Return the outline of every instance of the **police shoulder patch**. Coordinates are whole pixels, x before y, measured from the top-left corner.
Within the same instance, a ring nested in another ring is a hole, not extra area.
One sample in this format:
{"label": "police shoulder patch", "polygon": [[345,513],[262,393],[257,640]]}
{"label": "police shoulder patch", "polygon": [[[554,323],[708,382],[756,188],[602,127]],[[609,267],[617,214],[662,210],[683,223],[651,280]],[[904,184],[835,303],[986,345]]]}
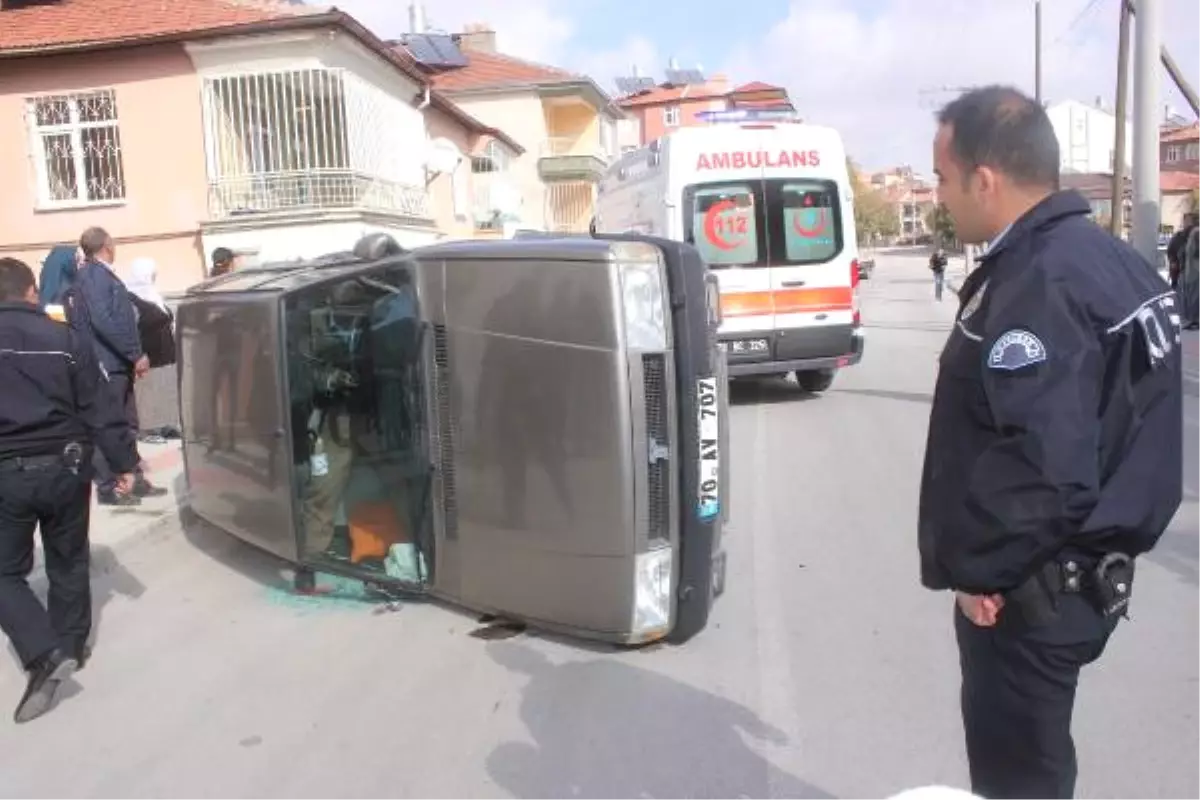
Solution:
{"label": "police shoulder patch", "polygon": [[1048,352],[1041,340],[1034,333],[1021,329],[1011,329],[999,336],[993,344],[988,357],[988,367],[998,370],[1013,371],[1046,361]]}

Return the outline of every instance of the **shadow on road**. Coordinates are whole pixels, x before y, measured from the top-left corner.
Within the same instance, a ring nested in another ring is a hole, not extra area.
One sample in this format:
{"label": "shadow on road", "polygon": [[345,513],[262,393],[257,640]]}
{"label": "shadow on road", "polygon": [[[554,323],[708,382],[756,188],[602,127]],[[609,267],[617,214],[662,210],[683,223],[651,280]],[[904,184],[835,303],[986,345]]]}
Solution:
{"label": "shadow on road", "polygon": [[790,378],[767,377],[763,378],[739,378],[729,382],[730,405],[765,405],[781,403],[801,402],[816,399],[820,395],[804,391]]}
{"label": "shadow on road", "polygon": [[[114,551],[107,546],[93,543],[91,547],[90,579],[92,599],[92,626],[89,646],[95,649],[98,642],[104,608],[118,595],[134,600],[141,598],[146,590],[145,585],[119,561]],[[29,578],[29,584],[44,606],[47,602],[48,580],[44,572],[44,566],[39,558],[34,574]],[[19,670],[23,669],[10,643],[7,651]],[[70,697],[75,692],[68,686],[64,697]]]}
{"label": "shadow on road", "polygon": [[499,665],[530,678],[522,694],[520,714],[534,742],[502,742],[488,757],[485,764],[493,781],[516,797],[534,798],[791,797],[828,798],[832,795],[779,769],[747,745],[744,736],[782,746],[787,738],[744,707],[653,672],[608,659],[555,663],[530,646],[508,642],[488,644],[488,653]]}

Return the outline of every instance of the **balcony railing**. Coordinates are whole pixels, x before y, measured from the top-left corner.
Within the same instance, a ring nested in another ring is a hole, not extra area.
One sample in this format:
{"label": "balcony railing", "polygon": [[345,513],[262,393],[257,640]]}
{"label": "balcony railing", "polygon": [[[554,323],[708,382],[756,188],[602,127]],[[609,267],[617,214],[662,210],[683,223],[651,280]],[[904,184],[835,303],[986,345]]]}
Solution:
{"label": "balcony railing", "polygon": [[226,219],[253,214],[282,214],[301,211],[359,210],[422,219],[431,218],[429,195],[425,188],[401,184],[351,170],[311,170],[313,171],[265,173],[223,178],[209,182],[209,211],[212,219]]}

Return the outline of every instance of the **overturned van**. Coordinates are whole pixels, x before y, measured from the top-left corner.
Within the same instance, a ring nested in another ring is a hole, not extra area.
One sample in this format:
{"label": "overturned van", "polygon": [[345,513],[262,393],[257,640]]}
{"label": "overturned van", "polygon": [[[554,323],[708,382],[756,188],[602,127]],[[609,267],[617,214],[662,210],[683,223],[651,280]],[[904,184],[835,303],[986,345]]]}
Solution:
{"label": "overturned van", "polygon": [[720,321],[718,289],[694,248],[638,235],[447,243],[405,252],[386,236],[372,236],[350,253],[238,271],[195,286],[178,306],[179,386],[186,472],[193,514],[294,564],[301,590],[315,571],[346,575],[401,592],[427,594],[465,607],[584,637],[634,644],[667,638],[682,642],[702,629],[724,582],[723,524],[728,512],[726,365],[715,340]]}

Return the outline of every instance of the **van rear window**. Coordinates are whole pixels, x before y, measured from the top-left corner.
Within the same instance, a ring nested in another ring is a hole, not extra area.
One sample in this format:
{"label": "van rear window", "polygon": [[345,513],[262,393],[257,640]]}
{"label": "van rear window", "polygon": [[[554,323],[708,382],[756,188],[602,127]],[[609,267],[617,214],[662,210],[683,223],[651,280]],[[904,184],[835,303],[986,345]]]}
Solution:
{"label": "van rear window", "polygon": [[691,227],[694,233],[694,245],[708,264],[715,266],[752,265],[759,261],[759,228],[756,192],[753,186],[746,184],[722,184],[715,186],[699,187],[694,192],[690,217]]}
{"label": "van rear window", "polygon": [[827,264],[843,251],[843,236],[839,197],[836,183],[832,181],[796,179],[768,179],[764,180],[702,184],[686,187],[684,194],[685,240],[694,245],[711,268]]}

